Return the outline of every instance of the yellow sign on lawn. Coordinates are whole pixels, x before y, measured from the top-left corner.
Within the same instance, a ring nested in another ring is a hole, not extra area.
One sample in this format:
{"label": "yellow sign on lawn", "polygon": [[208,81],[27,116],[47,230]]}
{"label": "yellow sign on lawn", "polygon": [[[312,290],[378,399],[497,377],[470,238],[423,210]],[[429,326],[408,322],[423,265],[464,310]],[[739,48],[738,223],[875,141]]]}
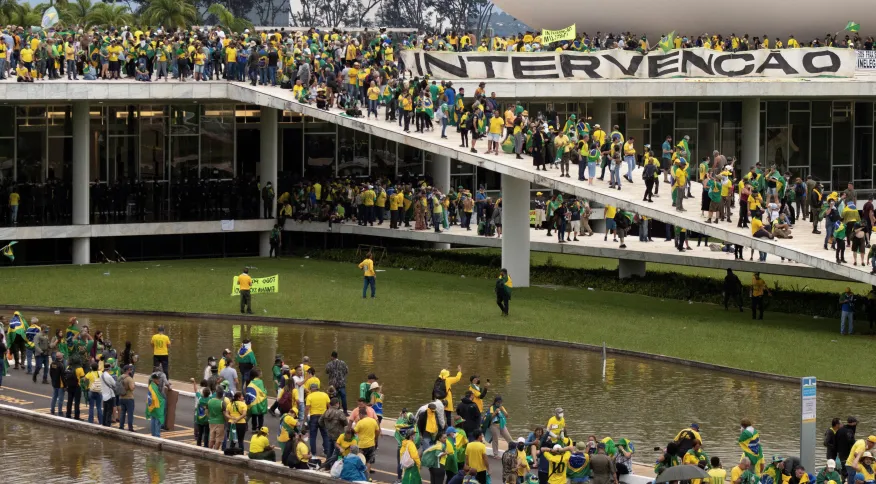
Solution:
{"label": "yellow sign on lawn", "polygon": [[574,24],[566,28],[558,30],[550,30],[544,29],[541,35],[542,45],[554,42],[566,40],[574,40],[576,36],[576,25]]}
{"label": "yellow sign on lawn", "polygon": [[[279,293],[279,280],[278,275],[259,278],[252,278],[251,294]],[[232,296],[238,296],[240,293],[240,289],[237,275],[233,277]]]}

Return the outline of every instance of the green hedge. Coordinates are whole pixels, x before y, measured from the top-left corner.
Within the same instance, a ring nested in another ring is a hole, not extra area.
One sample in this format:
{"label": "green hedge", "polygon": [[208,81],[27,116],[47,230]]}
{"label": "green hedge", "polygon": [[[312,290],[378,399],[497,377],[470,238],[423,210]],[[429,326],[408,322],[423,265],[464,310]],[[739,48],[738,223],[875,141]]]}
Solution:
{"label": "green hedge", "polygon": [[[647,272],[645,277],[619,279],[617,270],[571,268],[555,265],[550,257],[544,265],[532,265],[530,275],[531,285],[564,286],[643,295],[653,297],[718,304],[723,305],[723,281],[713,278],[667,272]],[[401,268],[487,279],[495,278],[501,266],[501,256],[472,252],[394,248],[376,262],[379,267]],[[766,306],[771,311],[830,318],[839,317],[838,294],[812,291],[795,288],[782,288],[776,281],[771,289],[773,295],[766,298]],[[317,259],[351,263],[359,263],[363,257],[353,249],[331,249],[327,250],[309,250],[299,255]],[[743,285],[744,303],[748,304],[748,285]]]}

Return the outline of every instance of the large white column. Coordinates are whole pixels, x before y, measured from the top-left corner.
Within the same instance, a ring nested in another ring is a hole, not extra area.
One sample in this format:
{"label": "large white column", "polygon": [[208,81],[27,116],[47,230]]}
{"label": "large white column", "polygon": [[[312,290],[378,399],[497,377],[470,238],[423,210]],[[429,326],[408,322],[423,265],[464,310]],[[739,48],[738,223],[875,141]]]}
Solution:
{"label": "large white column", "polygon": [[[450,171],[451,162],[449,156],[436,155],[432,154],[432,160],[431,173],[428,174],[432,177],[432,182],[433,186],[438,188],[443,193],[449,193],[450,188]],[[447,243],[434,243],[433,248],[441,250],[450,249],[451,244]]]}
{"label": "large white column", "polygon": [[[90,190],[89,183],[89,102],[75,102],[72,107],[72,128],[73,142],[72,165],[72,220],[74,225],[85,225],[90,223],[89,194]],[[74,264],[89,264],[91,260],[90,254],[90,238],[73,238],[72,260]]]}
{"label": "large white column", "polygon": [[502,200],[502,266],[507,269],[515,287],[530,287],[530,230],[529,219],[530,185],[528,181],[519,179],[503,174],[501,178]]}
{"label": "large white column", "polygon": [[761,131],[760,120],[760,98],[744,98],[742,102],[742,143],[739,169],[746,172],[760,160],[760,135]]}
{"label": "large white column", "polygon": [[[262,107],[260,114],[260,156],[259,177],[263,187],[270,181],[276,193],[277,187],[277,174],[278,168],[277,164],[278,152],[278,110],[272,108]],[[260,256],[265,257],[269,256],[270,250],[270,231],[260,233]],[[276,217],[276,207],[272,207],[272,214]],[[260,215],[264,215],[264,202],[262,201],[262,211]],[[277,203],[275,198],[273,203]]]}
{"label": "large white column", "polygon": [[603,98],[599,99],[594,99],[593,106],[593,111],[590,122],[592,128],[596,124],[600,124],[602,129],[607,133],[611,133],[611,105],[612,101],[611,98]]}

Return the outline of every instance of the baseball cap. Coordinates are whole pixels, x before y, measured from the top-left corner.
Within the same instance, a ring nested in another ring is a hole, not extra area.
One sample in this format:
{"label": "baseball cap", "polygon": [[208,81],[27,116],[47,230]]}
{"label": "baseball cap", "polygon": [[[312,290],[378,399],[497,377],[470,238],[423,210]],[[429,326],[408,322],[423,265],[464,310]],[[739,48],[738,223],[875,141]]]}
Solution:
{"label": "baseball cap", "polygon": [[872,435],[871,435],[867,437],[867,440],[872,443],[876,443],[876,436]]}
{"label": "baseball cap", "polygon": [[259,431],[262,433],[267,434],[269,433],[269,428],[265,426],[262,426]]}
{"label": "baseball cap", "polygon": [[517,443],[525,443],[525,438],[521,437],[520,436],[517,440]]}
{"label": "baseball cap", "polygon": [[833,459],[829,459],[828,461],[827,459],[826,466],[827,468],[832,469],[836,467],[836,461]]}
{"label": "baseball cap", "polygon": [[455,434],[457,433],[457,429],[454,427],[449,427],[448,429],[447,427],[446,433],[450,435]]}
{"label": "baseball cap", "polygon": [[691,428],[695,430],[699,430],[699,425],[696,423],[692,423],[690,426]]}

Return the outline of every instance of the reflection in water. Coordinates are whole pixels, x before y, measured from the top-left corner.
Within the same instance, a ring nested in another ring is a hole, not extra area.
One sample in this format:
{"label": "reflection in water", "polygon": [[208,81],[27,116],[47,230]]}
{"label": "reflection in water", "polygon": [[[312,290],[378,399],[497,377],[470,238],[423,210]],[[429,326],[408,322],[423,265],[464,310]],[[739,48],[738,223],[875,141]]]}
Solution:
{"label": "reflection in water", "polygon": [[[375,372],[384,388],[386,417],[394,419],[403,407],[413,411],[428,400],[434,380],[443,367],[452,370],[462,364],[464,379],[452,388],[456,399],[462,398],[471,374],[493,382],[487,400],[500,393],[510,414],[508,425],[515,438],[537,425],[544,425],[557,405],[564,408],[570,434],[577,438],[592,434],[630,439],[637,444],[639,461],[651,461],[655,456],[650,450],[652,446],[663,445],[679,430],[698,421],[709,454],[735,461],[740,453],[737,441],[740,419],[749,417],[760,432],[766,454],[798,455],[799,451],[800,404],[799,385],[744,378],[729,374],[646,360],[612,356],[606,366],[606,382],[602,378],[602,359],[599,353],[533,345],[509,344],[497,341],[478,342],[473,339],[401,333],[389,328],[377,330],[355,330],[285,324],[242,325],[222,321],[95,316],[79,318],[93,330],[100,329],[119,349],[129,340],[141,357],[137,372],[148,372],[152,353],[148,342],[159,324],[164,324],[171,341],[170,372],[173,379],[201,378],[208,356],[219,356],[223,348],[238,349],[242,338],[250,338],[259,363],[268,370],[276,354],[282,354],[287,362],[296,363],[307,354],[325,383],[324,367],[334,349],[349,366],[347,392],[351,407],[367,374]],[[826,428],[833,417],[876,415],[876,401],[866,394],[820,389],[818,394],[819,428]],[[38,315],[52,327],[61,327],[70,315]],[[861,434],[872,431],[862,423]]]}
{"label": "reflection in water", "polygon": [[239,484],[247,483],[265,484],[291,481],[265,474],[165,452],[152,451],[145,448],[111,439],[24,421],[16,422],[12,417],[0,417],[0,453],[3,457],[3,482],[13,484],[38,482],[42,484],[59,483],[67,484],[118,483],[126,484],[159,483]]}

